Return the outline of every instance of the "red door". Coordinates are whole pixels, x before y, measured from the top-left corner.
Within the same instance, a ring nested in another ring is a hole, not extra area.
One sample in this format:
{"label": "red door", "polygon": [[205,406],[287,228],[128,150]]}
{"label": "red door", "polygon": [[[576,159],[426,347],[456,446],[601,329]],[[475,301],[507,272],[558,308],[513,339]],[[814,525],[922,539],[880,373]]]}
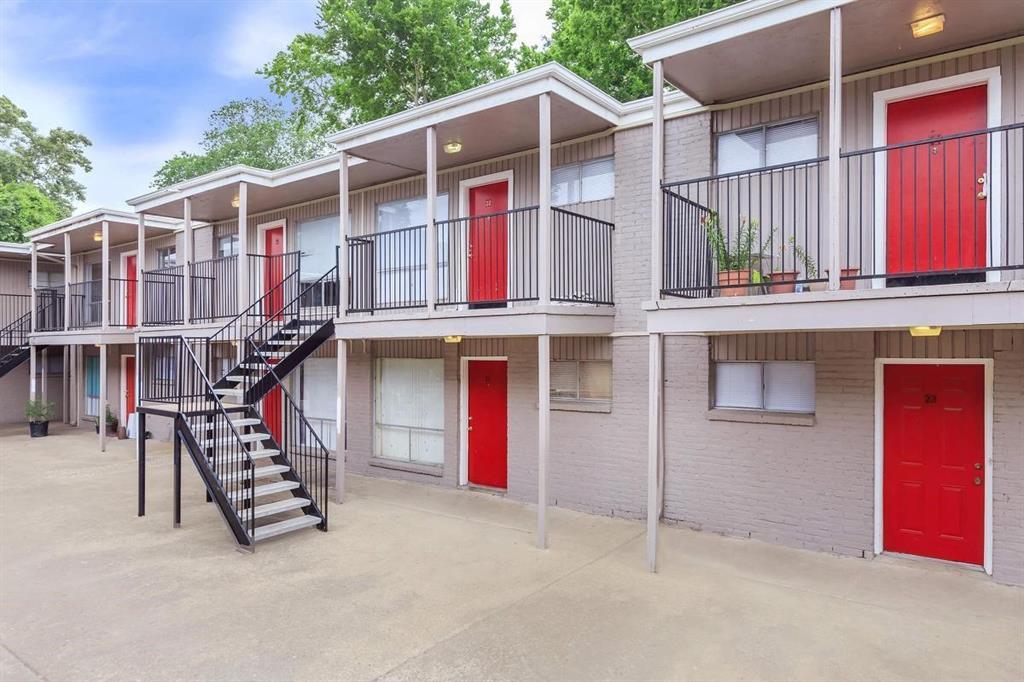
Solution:
{"label": "red door", "polygon": [[[920,144],[889,151],[887,155],[887,274],[894,275],[980,268],[986,267],[987,221],[984,195],[978,179],[987,177],[987,139],[983,134],[928,144]],[[887,141],[889,145],[919,141],[983,129],[987,127],[987,87],[983,85],[890,103],[887,108]]]}
{"label": "red door", "polygon": [[474,361],[468,361],[468,479],[470,484],[507,489],[507,363],[503,361]]}
{"label": "red door", "polygon": [[884,366],[884,393],[883,539],[885,550],[974,564],[983,564],[985,475],[984,444],[984,369],[982,365],[901,364]]}
{"label": "red door", "polygon": [[[137,322],[136,318],[137,306],[137,260],[136,255],[130,255],[125,257],[125,271],[123,279],[127,280],[126,284],[125,311],[125,324],[130,327],[136,326]],[[112,292],[115,296],[117,292]]]}
{"label": "red door", "polygon": [[125,398],[125,423],[127,426],[127,418],[136,411],[136,406],[135,360],[135,356],[125,356],[124,363],[124,378],[125,386],[124,390]]}
{"label": "red door", "polygon": [[279,286],[284,278],[284,260],[281,256],[285,253],[285,243],[284,226],[265,230],[264,235],[264,290],[265,294],[270,294],[265,301],[264,312],[266,316],[271,317],[279,313],[285,304],[283,287]]}
{"label": "red door", "polygon": [[508,182],[501,182],[471,188],[469,192],[470,213],[469,244],[467,257],[468,301],[480,303],[503,303],[507,297],[508,237],[507,232]]}

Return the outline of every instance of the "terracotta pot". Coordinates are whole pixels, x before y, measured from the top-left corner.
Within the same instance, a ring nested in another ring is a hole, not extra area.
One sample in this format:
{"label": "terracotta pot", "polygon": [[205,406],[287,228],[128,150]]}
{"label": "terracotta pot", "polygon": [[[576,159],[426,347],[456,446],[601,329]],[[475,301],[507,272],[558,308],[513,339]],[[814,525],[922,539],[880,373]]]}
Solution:
{"label": "terracotta pot", "polygon": [[748,294],[748,287],[739,285],[749,285],[751,270],[727,270],[718,272],[718,285],[726,288],[720,289],[720,295],[725,297],[742,296]]}
{"label": "terracotta pot", "polygon": [[[855,290],[857,287],[857,280],[851,279],[842,279],[849,277],[856,277],[859,273],[859,268],[853,267],[855,268],[842,268],[841,273],[840,290]],[[829,274],[829,270],[825,270],[826,279]]]}
{"label": "terracotta pot", "polygon": [[770,283],[769,292],[774,294],[779,293],[794,293],[796,288],[796,281],[799,277],[799,273],[795,271],[780,271],[770,273],[768,278]]}

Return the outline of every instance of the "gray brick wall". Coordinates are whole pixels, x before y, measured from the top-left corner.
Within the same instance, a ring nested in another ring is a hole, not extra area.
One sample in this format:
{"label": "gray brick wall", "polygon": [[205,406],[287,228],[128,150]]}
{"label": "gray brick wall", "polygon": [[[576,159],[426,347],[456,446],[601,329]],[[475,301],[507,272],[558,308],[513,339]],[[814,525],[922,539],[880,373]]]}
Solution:
{"label": "gray brick wall", "polygon": [[998,581],[1015,584],[1024,584],[1024,331],[994,331],[993,422],[993,575]]}

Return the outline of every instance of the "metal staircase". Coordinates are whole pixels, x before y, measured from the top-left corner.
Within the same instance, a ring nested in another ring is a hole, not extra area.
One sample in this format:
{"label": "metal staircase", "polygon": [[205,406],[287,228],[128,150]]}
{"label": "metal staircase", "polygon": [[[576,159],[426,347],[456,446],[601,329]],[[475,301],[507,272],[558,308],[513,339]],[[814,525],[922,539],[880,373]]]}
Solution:
{"label": "metal staircase", "polygon": [[4,376],[19,366],[28,359],[31,351],[28,341],[28,337],[31,325],[31,313],[25,313],[0,330],[0,377]]}
{"label": "metal staircase", "polygon": [[328,468],[329,452],[286,388],[287,376],[334,334],[333,319],[337,309],[337,267],[313,283],[298,286],[298,271],[283,278],[252,305],[210,337],[160,336],[139,339],[141,382],[139,413],[173,415],[176,435],[188,453],[206,487],[209,499],[215,503],[239,546],[249,548],[266,539],[310,527],[327,530]]}

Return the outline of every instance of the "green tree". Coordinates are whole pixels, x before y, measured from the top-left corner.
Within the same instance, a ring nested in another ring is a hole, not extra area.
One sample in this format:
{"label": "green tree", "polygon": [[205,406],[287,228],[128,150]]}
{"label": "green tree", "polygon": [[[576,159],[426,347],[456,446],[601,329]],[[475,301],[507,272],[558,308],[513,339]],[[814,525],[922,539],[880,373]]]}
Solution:
{"label": "green tree", "polygon": [[291,116],[281,104],[262,98],[251,98],[229,102],[212,113],[207,131],[203,135],[200,153],[181,152],[165,162],[156,172],[152,186],[163,187],[235,164],[244,164],[271,170],[313,158],[323,150],[322,142],[299,126],[295,117]]}
{"label": "green tree", "polygon": [[30,230],[59,220],[67,215],[58,204],[31,183],[10,183],[0,186],[0,241],[15,242],[25,241],[24,234]]}
{"label": "green tree", "polygon": [[620,100],[627,101],[652,95],[652,82],[650,73],[626,42],[629,38],[733,4],[740,0],[553,0],[547,14],[553,25],[552,37],[542,47],[521,46],[517,66],[522,69],[555,60]]}
{"label": "green tree", "polygon": [[[23,184],[33,185],[59,209],[61,218],[70,215],[74,204],[85,199],[85,187],[74,178],[78,169],[87,172],[93,169],[84,151],[92,144],[86,136],[63,128],[54,128],[47,134],[41,134],[28,119],[26,112],[15,105],[8,97],[0,95],[0,185]],[[25,190],[16,190],[20,197],[25,195]]]}
{"label": "green tree", "polygon": [[514,23],[507,0],[502,2],[498,15],[491,14],[488,3],[477,0],[320,0],[315,32],[301,34],[259,72],[267,77],[274,93],[292,98],[302,123],[327,133],[404,110],[508,75],[516,53]]}

